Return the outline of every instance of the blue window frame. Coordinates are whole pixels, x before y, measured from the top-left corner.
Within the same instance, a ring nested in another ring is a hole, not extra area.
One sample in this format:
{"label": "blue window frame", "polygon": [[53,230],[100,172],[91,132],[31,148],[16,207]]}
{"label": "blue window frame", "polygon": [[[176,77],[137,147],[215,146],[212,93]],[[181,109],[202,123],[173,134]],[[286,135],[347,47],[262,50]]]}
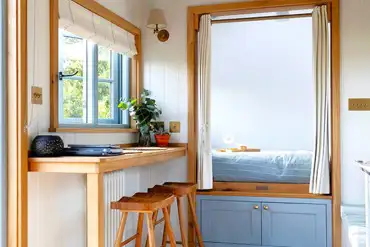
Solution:
{"label": "blue window frame", "polygon": [[61,30],[59,32],[59,98],[59,125],[70,127],[117,127],[129,128],[130,119],[127,113],[122,113],[117,107],[117,102],[122,98],[128,98],[130,89],[130,58],[88,41],[65,31]]}

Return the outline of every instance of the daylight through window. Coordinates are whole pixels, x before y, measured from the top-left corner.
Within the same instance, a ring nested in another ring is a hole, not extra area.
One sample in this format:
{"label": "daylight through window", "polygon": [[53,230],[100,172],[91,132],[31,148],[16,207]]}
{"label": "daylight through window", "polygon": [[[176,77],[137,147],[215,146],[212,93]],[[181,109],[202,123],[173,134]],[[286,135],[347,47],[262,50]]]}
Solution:
{"label": "daylight through window", "polygon": [[116,53],[105,47],[103,47],[60,29],[59,32],[59,115],[59,125],[74,125],[78,126],[101,127],[114,126],[129,127],[129,118],[127,114],[120,112],[116,106],[119,99],[129,97],[129,88],[130,80],[129,76],[130,64],[130,57]]}

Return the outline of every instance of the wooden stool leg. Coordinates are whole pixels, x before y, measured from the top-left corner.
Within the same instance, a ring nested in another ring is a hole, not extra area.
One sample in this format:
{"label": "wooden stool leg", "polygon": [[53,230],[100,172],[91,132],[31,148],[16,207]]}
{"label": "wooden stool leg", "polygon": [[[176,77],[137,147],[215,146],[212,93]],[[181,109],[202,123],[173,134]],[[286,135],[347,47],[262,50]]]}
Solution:
{"label": "wooden stool leg", "polygon": [[148,230],[149,246],[150,247],[155,247],[155,238],[154,227],[153,218],[153,213],[146,213],[147,226]]}
{"label": "wooden stool leg", "polygon": [[[162,240],[162,245],[160,246],[165,247],[167,244],[167,231],[166,222],[165,220],[164,225]],[[167,209],[170,216],[171,209],[171,205],[167,207]],[[163,216],[164,218],[164,215]]]}
{"label": "wooden stool leg", "polygon": [[177,197],[176,199],[177,201],[178,213],[180,229],[181,234],[182,244],[183,247],[187,247],[188,245],[185,228],[185,221],[183,213],[183,204],[181,200],[181,198]]}
{"label": "wooden stool leg", "polygon": [[167,208],[163,208],[163,213],[165,220],[165,224],[166,228],[170,241],[171,247],[176,247],[176,242],[175,237],[171,224],[170,216]]}
{"label": "wooden stool leg", "polygon": [[137,237],[135,243],[135,247],[141,247],[142,237],[143,229],[143,225],[144,215],[143,213],[139,213],[138,217],[137,230]]}
{"label": "wooden stool leg", "polygon": [[[154,212],[153,215],[152,220],[153,218],[153,226],[155,227],[154,223],[155,224],[156,223],[158,215],[158,210]],[[148,247],[149,245],[149,239],[147,236],[145,246]]]}
{"label": "wooden stool leg", "polygon": [[128,214],[127,212],[122,212],[122,215],[120,223],[119,228],[116,235],[116,240],[114,246],[115,247],[120,247],[122,240],[123,234],[125,227],[126,222]]}
{"label": "wooden stool leg", "polygon": [[191,218],[192,216],[193,223],[197,237],[199,246],[202,247],[204,247],[204,245],[201,234],[200,229],[199,227],[197,218],[196,213],[193,202],[192,196],[189,194],[186,196],[188,197],[188,201],[191,213]]}

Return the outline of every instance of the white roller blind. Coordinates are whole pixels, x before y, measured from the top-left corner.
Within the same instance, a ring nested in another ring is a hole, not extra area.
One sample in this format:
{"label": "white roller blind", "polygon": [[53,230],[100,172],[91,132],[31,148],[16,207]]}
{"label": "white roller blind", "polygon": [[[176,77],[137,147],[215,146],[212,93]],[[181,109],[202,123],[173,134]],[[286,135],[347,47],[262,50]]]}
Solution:
{"label": "white roller blind", "polygon": [[117,52],[131,57],[137,54],[134,35],[126,31],[114,24],[103,18],[84,8],[71,0],[59,0],[59,27],[82,38],[90,40],[98,44],[106,47]]}

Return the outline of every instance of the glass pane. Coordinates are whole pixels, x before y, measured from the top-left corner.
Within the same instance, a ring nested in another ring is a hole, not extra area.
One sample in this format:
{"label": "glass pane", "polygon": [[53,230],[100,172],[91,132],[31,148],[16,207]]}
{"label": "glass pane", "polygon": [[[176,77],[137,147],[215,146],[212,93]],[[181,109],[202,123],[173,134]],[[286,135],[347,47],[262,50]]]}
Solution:
{"label": "glass pane", "polygon": [[112,86],[113,86],[111,82],[99,82],[98,85],[98,113],[99,119],[113,119],[113,113],[112,108],[113,108],[112,104],[113,100],[112,101],[113,90]]}
{"label": "glass pane", "polygon": [[112,53],[108,48],[100,46],[98,46],[98,77],[101,79],[110,79],[111,77],[111,66],[112,62],[111,56],[112,58]]}
{"label": "glass pane", "polygon": [[66,32],[63,32],[62,42],[61,47],[62,47],[61,56],[63,59],[63,74],[73,74],[77,72],[76,76],[84,76],[84,67],[86,56],[86,50],[85,41],[82,39]]}
{"label": "glass pane", "polygon": [[[212,80],[211,93],[211,109],[210,113],[212,126],[211,132],[212,140],[212,147],[216,149],[238,147],[242,145],[261,148],[263,150],[306,150],[311,151],[314,144],[314,134],[315,98],[315,92],[313,80],[313,55],[312,18],[294,18],[296,19],[230,23],[212,25],[212,63],[211,76]],[[238,131],[238,128],[230,128],[224,119],[233,119],[234,122],[243,123],[243,131]],[[232,63],[225,63],[225,61],[235,61]],[[307,176],[304,180],[299,182],[307,182]],[[299,136],[299,140],[295,137]]]}
{"label": "glass pane", "polygon": [[64,80],[63,81],[63,117],[64,119],[75,120],[79,122],[82,122],[84,115],[85,102],[84,99],[84,84],[82,79],[76,80],[66,79]]}
{"label": "glass pane", "polygon": [[[122,65],[120,70],[122,79],[120,88],[121,89],[119,93],[118,98],[130,98],[130,58],[124,55],[121,55],[122,59]],[[129,124],[130,122],[129,112],[128,111],[124,111],[119,115],[121,115],[121,119],[120,119],[122,124]]]}

